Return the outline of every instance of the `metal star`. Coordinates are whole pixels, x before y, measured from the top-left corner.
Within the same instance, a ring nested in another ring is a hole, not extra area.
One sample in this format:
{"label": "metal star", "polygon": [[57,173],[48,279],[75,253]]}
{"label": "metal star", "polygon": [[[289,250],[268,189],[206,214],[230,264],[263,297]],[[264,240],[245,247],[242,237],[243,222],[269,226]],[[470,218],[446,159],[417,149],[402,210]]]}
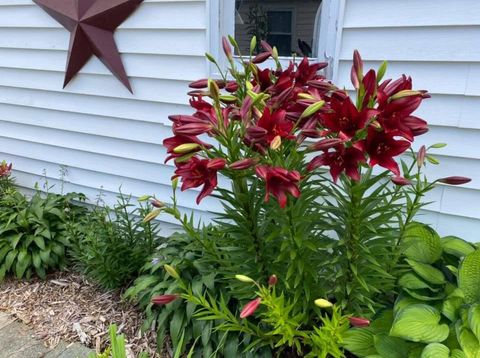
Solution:
{"label": "metal star", "polygon": [[121,24],[133,13],[143,0],[32,0],[71,33],[64,85],[64,88],[93,55],[97,56],[110,71],[132,92],[130,84],[114,39],[114,31]]}

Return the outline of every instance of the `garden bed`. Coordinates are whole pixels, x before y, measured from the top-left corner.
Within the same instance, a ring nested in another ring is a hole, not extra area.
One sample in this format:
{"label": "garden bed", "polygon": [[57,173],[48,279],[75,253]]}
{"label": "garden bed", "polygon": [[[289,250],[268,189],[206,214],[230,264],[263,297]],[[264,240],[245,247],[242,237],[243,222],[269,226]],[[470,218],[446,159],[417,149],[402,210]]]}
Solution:
{"label": "garden bed", "polygon": [[48,276],[46,280],[33,279],[28,282],[12,279],[8,279],[0,284],[0,311],[4,311],[12,314],[32,328],[37,336],[44,340],[46,347],[54,347],[62,340],[69,343],[80,342],[98,352],[108,346],[108,328],[111,323],[118,324],[119,332],[125,334],[128,345],[128,350],[131,357],[137,357],[140,351],[148,352],[150,357],[160,357],[155,351],[155,332],[148,332],[142,336],[138,332],[144,318],[141,312],[131,305],[121,300],[120,293],[116,291],[107,292],[77,273],[63,272]]}

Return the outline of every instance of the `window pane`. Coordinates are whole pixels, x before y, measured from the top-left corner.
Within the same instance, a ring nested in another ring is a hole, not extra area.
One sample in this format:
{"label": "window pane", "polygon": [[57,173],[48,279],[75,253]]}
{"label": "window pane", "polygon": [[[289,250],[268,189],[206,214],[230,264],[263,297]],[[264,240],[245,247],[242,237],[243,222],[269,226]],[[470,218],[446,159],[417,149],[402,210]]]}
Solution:
{"label": "window pane", "polygon": [[317,56],[312,51],[315,32],[319,25],[315,23],[317,17],[317,13],[321,4],[321,0],[236,0],[235,29],[235,37],[239,45],[242,54],[248,54],[249,50],[250,40],[255,34],[260,44],[260,40],[267,40],[272,46],[276,46],[281,56],[291,56],[293,52],[298,56]]}

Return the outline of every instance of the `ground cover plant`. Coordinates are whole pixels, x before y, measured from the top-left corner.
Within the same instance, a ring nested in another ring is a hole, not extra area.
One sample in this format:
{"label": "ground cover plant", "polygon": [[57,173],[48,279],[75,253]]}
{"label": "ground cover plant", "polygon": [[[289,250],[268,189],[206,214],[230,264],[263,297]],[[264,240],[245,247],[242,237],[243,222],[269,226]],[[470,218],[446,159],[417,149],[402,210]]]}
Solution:
{"label": "ground cover plant", "polygon": [[[218,68],[222,78],[214,80],[203,79],[190,84],[192,115],[172,115],[173,137],[165,139],[164,144],[176,167],[173,188],[173,206],[166,206],[151,212],[144,220],[149,221],[163,212],[177,218],[185,230],[185,246],[174,244],[174,256],[162,255],[162,260],[146,264],[144,276],[130,289],[131,297],[140,298],[149,315],[160,319],[159,331],[162,338],[166,332],[172,335],[175,353],[188,352],[201,356],[202,349],[222,336],[211,356],[344,356],[348,325],[365,326],[380,312],[394,303],[406,279],[402,276],[409,261],[404,256],[405,242],[409,240],[414,219],[424,204],[422,197],[438,183],[456,185],[466,183],[470,179],[456,176],[429,181],[423,174],[424,166],[439,164],[430,151],[444,147],[444,143],[412,150],[414,140],[429,130],[426,122],[413,113],[429,96],[426,91],[413,89],[412,79],[404,75],[395,80],[385,79],[387,64],[365,72],[360,54],[355,51],[351,76],[354,92],[350,93],[325,79],[321,73],[326,63],[312,63],[306,58],[291,62],[287,68],[282,68],[276,49],[262,41],[263,52],[253,55],[258,44],[254,37],[249,56],[234,58],[232,46],[240,53],[235,39],[223,39],[223,48],[229,64],[227,71],[223,71],[212,56],[206,55]],[[175,192],[180,179],[182,190],[201,187],[197,203],[211,194],[223,204],[224,210],[210,227],[195,227],[193,218],[179,213]],[[194,329],[196,322],[210,323],[215,335]],[[231,185],[218,187],[218,174],[226,177]],[[269,58],[275,62],[274,68],[259,67]],[[209,284],[202,283],[208,276]]]}
{"label": "ground cover plant", "polygon": [[84,212],[83,208],[73,205],[74,201],[84,201],[83,195],[74,193],[63,195],[51,193],[44,193],[37,189],[30,199],[14,187],[10,178],[11,165],[7,167],[4,162],[1,171],[1,181],[0,188],[2,192],[0,198],[0,281],[4,278],[6,274],[13,273],[18,278],[30,278],[34,273],[44,279],[49,270],[57,270],[66,266],[66,251],[69,244],[69,240],[66,228],[69,221],[74,220]]}

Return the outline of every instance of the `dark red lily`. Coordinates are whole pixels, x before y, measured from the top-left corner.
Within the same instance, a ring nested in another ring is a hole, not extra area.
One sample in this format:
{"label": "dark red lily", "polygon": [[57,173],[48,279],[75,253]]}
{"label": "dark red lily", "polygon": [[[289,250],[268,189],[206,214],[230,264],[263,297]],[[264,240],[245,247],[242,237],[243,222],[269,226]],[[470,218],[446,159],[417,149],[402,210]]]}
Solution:
{"label": "dark red lily", "polygon": [[298,186],[301,178],[300,174],[296,171],[289,171],[280,167],[258,166],[255,170],[257,175],[265,181],[266,185],[266,189],[265,202],[269,202],[270,195],[274,195],[277,199],[281,208],[285,207],[287,203],[287,195],[288,193],[297,198],[300,196],[300,191]]}
{"label": "dark red lily", "polygon": [[282,138],[293,139],[294,137],[291,133],[294,126],[293,122],[286,119],[286,110],[280,110],[273,112],[267,107],[264,111],[262,116],[258,121],[256,126],[248,128],[247,132],[247,136],[252,142],[267,146],[278,136]]}
{"label": "dark red lily", "polygon": [[399,166],[393,158],[405,152],[411,146],[410,142],[403,140],[398,140],[394,138],[394,134],[390,133],[386,133],[382,131],[377,131],[374,127],[369,127],[366,143],[366,150],[370,158],[369,165],[372,167],[378,164],[379,165],[393,172],[396,176],[400,176]]}
{"label": "dark red lily", "polygon": [[181,189],[182,191],[203,185],[202,189],[196,200],[198,205],[202,199],[211,194],[217,185],[217,172],[225,167],[226,161],[220,158],[214,159],[200,159],[196,157],[192,157],[190,160],[184,163],[177,163],[177,168],[173,177],[173,178],[181,177],[182,181],[182,185]]}
{"label": "dark red lily", "polygon": [[178,299],[180,295],[176,294],[166,294],[164,295],[158,296],[153,298],[152,301],[153,304],[160,305],[165,305],[170,303]]}
{"label": "dark red lily", "polygon": [[8,164],[6,163],[8,162],[4,161],[0,164],[0,177],[6,177],[10,175],[12,170],[12,163]]}
{"label": "dark red lily", "polygon": [[261,298],[256,298],[245,305],[242,310],[240,314],[240,318],[243,319],[254,314],[254,313],[257,309],[261,303]]}
{"label": "dark red lily", "polygon": [[330,166],[330,173],[334,182],[337,181],[341,173],[345,172],[351,179],[358,181],[360,178],[359,165],[366,161],[364,152],[355,147],[346,148],[342,145],[335,147],[335,151],[330,152],[326,152],[314,158],[309,164],[307,168],[310,171],[322,166]]}

